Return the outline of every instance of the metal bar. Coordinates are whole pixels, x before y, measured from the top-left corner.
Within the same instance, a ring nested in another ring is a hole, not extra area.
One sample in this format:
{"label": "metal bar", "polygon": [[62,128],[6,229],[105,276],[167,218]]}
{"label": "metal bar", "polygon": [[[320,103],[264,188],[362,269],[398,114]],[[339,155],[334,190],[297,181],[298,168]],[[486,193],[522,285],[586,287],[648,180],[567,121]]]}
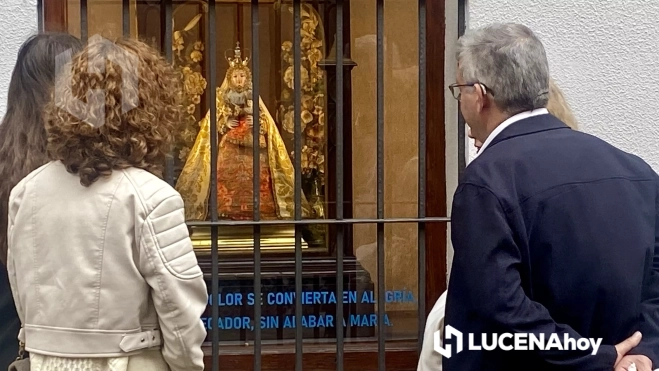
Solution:
{"label": "metal bar", "polygon": [[[282,8],[281,6],[274,9],[274,35],[271,35],[271,41],[276,45],[282,45]],[[283,71],[282,68],[283,61],[282,58],[275,58],[274,62],[274,67],[276,71]],[[282,78],[277,78],[274,82],[274,87],[276,92],[282,92]]]}
{"label": "metal bar", "polygon": [[43,0],[37,0],[37,6],[38,26],[38,32],[43,34],[44,30],[44,21],[43,16],[44,18],[43,11]]}
{"label": "metal bar", "polygon": [[[215,0],[208,0],[208,9],[207,46],[208,54],[206,59],[208,64],[206,70],[209,76],[208,92],[209,100],[208,105],[210,110],[211,152],[210,211],[212,223],[218,221],[217,188],[217,154],[218,150],[217,146],[218,142],[217,121],[216,94],[217,79],[216,72],[216,9]],[[211,275],[211,294],[213,298],[217,298],[219,293],[218,230],[218,226],[211,227],[211,260],[212,264]],[[218,326],[219,308],[218,300],[212,300],[212,370],[219,371],[219,330]]]}
{"label": "metal bar", "polygon": [[[164,0],[160,5],[164,7],[163,12],[162,26],[164,33],[162,49],[168,62],[173,64],[173,52],[172,48],[173,28],[173,9],[172,0]],[[165,181],[172,186],[175,186],[174,177],[174,161],[172,153],[167,153],[165,160]]]}
{"label": "metal bar", "polygon": [[162,5],[162,27],[164,32],[162,44],[162,49],[168,62],[172,63],[173,59],[173,54],[172,43],[173,33],[172,26],[173,28],[172,4],[172,0],[163,0]]}
{"label": "metal bar", "polygon": [[[458,175],[460,180],[466,166],[466,142],[465,129],[466,123],[460,109],[458,109]],[[458,35],[460,36],[464,35],[466,28],[466,0],[458,0]],[[458,101],[458,107],[460,107],[460,103]]]}
{"label": "metal bar", "polygon": [[[344,103],[343,92],[344,87],[343,62],[343,0],[337,0],[336,7],[336,105],[336,220],[342,220],[344,212],[344,191],[343,187],[344,177],[343,118],[343,108]],[[343,307],[344,255],[344,224],[337,225],[336,254],[336,277],[337,281],[336,288],[337,305],[336,310],[337,325],[336,326],[337,345],[336,352],[336,371],[343,371],[344,367],[344,328],[341,324],[344,318]]]}
{"label": "metal bar", "polygon": [[[426,67],[426,0],[419,0],[418,5],[418,24],[419,29],[418,33],[419,63],[419,107],[418,118],[419,122],[418,135],[418,219],[424,219],[426,214],[426,106]],[[422,348],[426,318],[426,259],[425,222],[419,222],[418,227],[418,298],[418,350],[420,354]]]}
{"label": "metal bar", "polygon": [[[377,0],[376,5],[377,45],[377,153],[377,219],[384,219],[384,39],[384,0]],[[386,370],[385,361],[385,329],[383,325],[385,308],[385,284],[384,223],[377,223],[377,239],[376,243],[377,251],[377,265],[378,287],[377,304],[378,318],[377,322],[378,334],[378,370]]]}
{"label": "metal bar", "polygon": [[[295,176],[294,174],[295,186],[294,194],[295,204],[295,221],[302,220],[301,197],[301,143],[302,139],[301,116],[301,5],[300,0],[294,0],[293,6],[294,20],[294,132]],[[301,298],[302,294],[302,257],[301,234],[300,226],[296,224],[295,233],[295,290],[296,294],[295,313],[296,322],[295,335],[295,344],[296,354],[295,371],[302,371],[303,367],[302,363],[303,359],[302,355],[303,349],[302,304]]]}
{"label": "metal bar", "polygon": [[302,220],[262,220],[257,222],[253,221],[238,221],[224,220],[215,222],[209,221],[189,221],[187,225],[197,227],[220,226],[246,226],[258,224],[262,226],[275,225],[309,225],[313,224],[330,225],[372,224],[410,223],[447,223],[451,221],[449,217],[428,217],[424,218],[386,218],[370,219],[366,218],[344,219],[324,219]]}
{"label": "metal bar", "polygon": [[458,0],[458,20],[457,24],[458,28],[458,36],[463,36],[466,30],[466,12],[467,10],[466,5],[466,1],[468,0]]}
{"label": "metal bar", "polygon": [[[251,7],[252,35],[252,48],[253,94],[253,174],[253,221],[260,222],[260,107],[260,100],[259,89],[260,85],[259,32],[259,23],[260,25],[258,0],[252,0]],[[261,227],[258,223],[253,226],[254,240],[254,292],[256,298],[260,298],[261,290],[261,247],[260,243]],[[254,371],[261,371],[261,308],[260,302],[254,304],[254,334],[255,338],[254,343]]]}
{"label": "metal bar", "polygon": [[130,22],[130,0],[122,0],[122,22],[123,36],[126,37],[130,37],[130,29],[131,31]]}
{"label": "metal bar", "polygon": [[80,25],[81,41],[86,44],[88,37],[88,11],[87,0],[80,0]]}

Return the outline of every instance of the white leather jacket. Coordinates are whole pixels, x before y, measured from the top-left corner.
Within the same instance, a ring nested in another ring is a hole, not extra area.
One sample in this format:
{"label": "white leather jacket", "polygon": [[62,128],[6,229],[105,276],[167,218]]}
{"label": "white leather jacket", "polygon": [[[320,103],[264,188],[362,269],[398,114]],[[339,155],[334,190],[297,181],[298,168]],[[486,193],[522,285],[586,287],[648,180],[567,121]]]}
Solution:
{"label": "white leather jacket", "polygon": [[185,222],[183,202],[179,194],[166,183],[148,172],[134,168],[113,171],[111,176],[99,179],[90,187],[81,186],[79,176],[68,173],[61,162],[50,162],[31,173],[14,188],[9,199],[8,245],[8,268],[11,285],[19,316],[24,326],[19,337],[24,341],[29,352],[53,356],[82,358],[131,356],[145,349],[161,348],[163,356],[172,371],[204,370],[201,346],[207,334],[200,317],[207,306],[207,290],[193,250]]}

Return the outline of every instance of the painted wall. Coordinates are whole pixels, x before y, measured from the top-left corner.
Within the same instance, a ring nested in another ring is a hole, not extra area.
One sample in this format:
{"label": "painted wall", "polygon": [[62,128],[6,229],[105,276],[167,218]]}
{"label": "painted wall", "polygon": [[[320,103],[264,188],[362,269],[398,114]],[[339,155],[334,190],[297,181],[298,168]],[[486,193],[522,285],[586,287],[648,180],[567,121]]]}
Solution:
{"label": "painted wall", "polygon": [[558,1],[536,0],[468,0],[468,27],[473,28],[496,22],[518,22],[527,25],[537,33],[545,45],[552,74],[565,94],[574,111],[582,130],[599,137],[626,151],[639,155],[659,172],[659,128],[656,117],[659,112],[659,36],[659,7],[655,1],[641,0],[564,0]]}
{"label": "painted wall", "polygon": [[[445,67],[444,71],[445,107],[445,140],[446,146],[445,150],[446,156],[446,194],[447,206],[446,215],[450,216],[452,206],[453,196],[458,184],[458,102],[453,97],[447,87],[451,84],[455,82],[457,66],[455,56],[457,50],[456,45],[456,41],[458,37],[458,0],[445,0],[446,27],[445,34]],[[451,240],[451,229],[449,224],[447,231],[447,269],[446,282],[448,282],[454,253]]]}
{"label": "painted wall", "polygon": [[7,91],[11,75],[15,64],[18,51],[21,45],[28,37],[37,32],[38,27],[37,16],[36,0],[0,0],[0,25],[3,25],[0,35],[0,117],[4,116],[7,100]]}

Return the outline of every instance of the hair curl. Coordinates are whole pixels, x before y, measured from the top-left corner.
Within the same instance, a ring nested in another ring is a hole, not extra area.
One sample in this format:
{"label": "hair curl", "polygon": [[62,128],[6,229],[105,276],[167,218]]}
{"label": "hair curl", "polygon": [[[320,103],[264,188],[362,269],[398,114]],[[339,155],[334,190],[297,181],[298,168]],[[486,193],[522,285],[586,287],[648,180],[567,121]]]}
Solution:
{"label": "hair curl", "polygon": [[[47,152],[50,159],[61,161],[70,173],[78,174],[82,185],[88,187],[102,176],[109,176],[113,170],[134,167],[143,169],[161,177],[166,154],[170,151],[182,121],[183,110],[180,80],[172,65],[166,62],[157,51],[140,41],[122,38],[111,42],[107,40],[93,41],[71,61],[69,78],[57,79],[56,92],[46,109]],[[81,116],[97,120],[103,117],[94,117],[94,112],[104,112],[104,120],[100,126],[95,127],[70,112],[81,112],[81,107],[85,107]],[[104,99],[87,99],[88,92],[100,89],[104,92]],[[126,112],[121,100],[138,103]],[[128,75],[132,71],[123,71],[122,66],[134,66],[137,76]]]}

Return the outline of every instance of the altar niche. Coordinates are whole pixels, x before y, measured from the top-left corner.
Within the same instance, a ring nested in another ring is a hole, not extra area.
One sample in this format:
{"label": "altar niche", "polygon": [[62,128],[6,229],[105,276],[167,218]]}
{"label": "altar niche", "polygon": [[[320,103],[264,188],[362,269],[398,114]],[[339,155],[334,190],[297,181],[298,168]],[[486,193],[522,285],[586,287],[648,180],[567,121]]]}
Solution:
{"label": "altar niche", "polygon": [[[216,40],[208,40],[207,3],[196,1],[173,3],[172,8],[172,57],[184,81],[183,92],[188,113],[183,131],[175,152],[175,186],[185,200],[186,218],[191,223],[209,221],[212,213],[216,212],[220,221],[253,221],[257,210],[259,220],[289,221],[295,219],[295,173],[300,175],[300,205],[302,219],[327,219],[335,202],[335,185],[327,182],[334,179],[328,172],[336,169],[332,140],[328,135],[334,133],[333,92],[328,91],[335,72],[336,57],[331,56],[335,29],[332,17],[335,5],[331,0],[301,3],[301,66],[299,128],[295,127],[295,105],[293,12],[292,3],[277,1],[259,1],[260,20],[270,29],[262,31],[264,37],[258,46],[259,66],[253,65],[251,57],[255,51],[251,41],[250,3],[245,1],[222,1],[215,5],[217,15],[222,17],[222,22],[216,24]],[[294,228],[283,224],[274,229],[268,227],[261,231],[261,249],[267,252],[289,252],[295,249]],[[218,238],[220,253],[237,254],[250,252],[252,248],[245,240],[250,228],[223,227]],[[331,253],[332,243],[326,224],[306,224],[302,226],[303,248]],[[207,226],[193,225],[191,229],[194,246],[203,254],[210,249],[210,230]],[[208,89],[215,89],[217,144],[210,141],[210,112],[208,103]],[[157,13],[148,11],[155,5],[137,4],[138,24],[154,24]],[[156,29],[139,27],[147,40],[163,40],[163,34]],[[259,207],[254,211],[253,177],[259,173]],[[259,69],[258,102],[253,102],[253,69]],[[350,115],[350,89],[348,85],[345,90],[345,117]],[[224,79],[209,87],[209,68]],[[350,123],[345,122],[344,148],[350,148]],[[216,53],[213,66],[209,64],[208,43],[214,43]],[[210,183],[216,182],[216,210],[212,210]],[[295,169],[296,134],[300,144],[300,165]],[[344,172],[350,174],[351,159],[349,149],[345,155]],[[355,64],[346,57],[345,81],[349,81],[349,70]],[[258,147],[259,165],[253,169],[254,147]],[[260,134],[252,138],[254,122],[259,122]],[[211,163],[217,161],[215,179],[211,179]],[[258,105],[259,117],[254,119],[251,112]],[[211,159],[211,147],[217,148],[215,159]],[[352,188],[349,176],[344,185],[346,189]],[[344,36],[349,37],[349,27],[345,27]],[[351,216],[348,209],[344,217]]]}

